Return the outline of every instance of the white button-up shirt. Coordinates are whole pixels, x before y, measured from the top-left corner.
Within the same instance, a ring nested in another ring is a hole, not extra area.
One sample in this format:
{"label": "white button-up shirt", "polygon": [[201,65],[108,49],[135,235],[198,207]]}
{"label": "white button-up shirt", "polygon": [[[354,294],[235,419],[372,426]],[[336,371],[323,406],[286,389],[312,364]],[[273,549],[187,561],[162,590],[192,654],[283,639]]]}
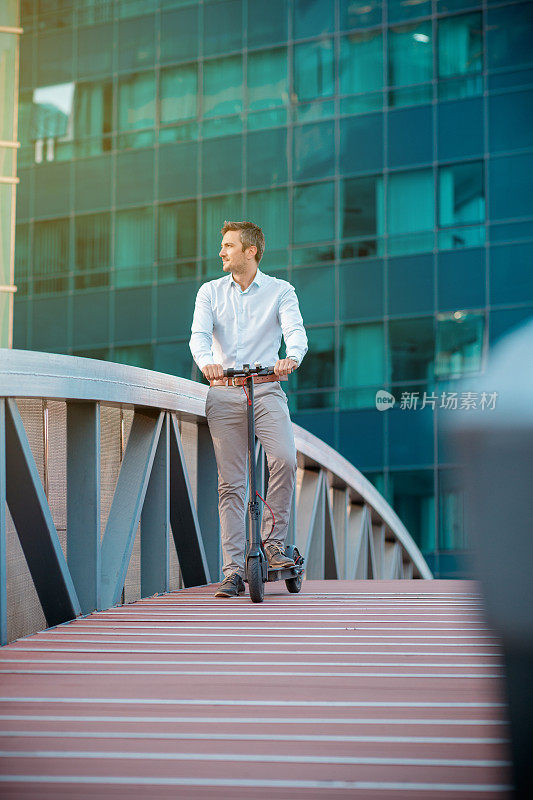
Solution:
{"label": "white button-up shirt", "polygon": [[287,357],[292,357],[300,364],[307,350],[307,339],[294,287],[288,282],[263,273],[258,269],[254,279],[248,288],[243,292],[230,274],[203,284],[199,289],[196,300],[190,342],[190,348],[195,361],[201,370],[208,364],[221,364],[224,369],[241,367],[245,364],[259,363],[263,366],[272,366],[278,361],[282,334],[285,340]]}

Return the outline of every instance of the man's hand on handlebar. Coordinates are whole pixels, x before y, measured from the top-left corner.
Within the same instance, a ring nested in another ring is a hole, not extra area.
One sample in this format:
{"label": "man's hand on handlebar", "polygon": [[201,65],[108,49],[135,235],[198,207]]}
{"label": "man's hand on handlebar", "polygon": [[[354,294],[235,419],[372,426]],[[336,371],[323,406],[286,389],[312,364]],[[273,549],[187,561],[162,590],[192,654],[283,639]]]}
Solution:
{"label": "man's hand on handlebar", "polygon": [[297,369],[298,365],[293,359],[289,358],[285,358],[277,361],[274,367],[274,371],[276,375],[281,376],[290,374],[293,370]]}
{"label": "man's hand on handlebar", "polygon": [[202,370],[204,377],[209,381],[217,379],[222,379],[224,376],[224,370],[221,364],[207,364]]}

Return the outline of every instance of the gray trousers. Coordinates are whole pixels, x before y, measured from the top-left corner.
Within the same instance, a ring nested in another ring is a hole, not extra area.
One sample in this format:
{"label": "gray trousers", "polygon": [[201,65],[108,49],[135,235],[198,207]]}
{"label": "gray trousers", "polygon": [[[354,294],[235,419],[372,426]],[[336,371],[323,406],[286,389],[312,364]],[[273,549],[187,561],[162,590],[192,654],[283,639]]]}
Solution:
{"label": "gray trousers", "polygon": [[[244,561],[246,541],[245,526],[245,500],[247,477],[247,455],[248,445],[247,422],[247,398],[242,387],[216,387],[209,387],[206,403],[206,415],[213,442],[218,470],[219,512],[223,558],[223,572],[226,577],[236,572],[244,577]],[[275,519],[275,524],[272,530],[272,517],[267,507],[264,507],[261,534],[262,541],[284,546],[287,533],[296,472],[296,452],[286,396],[277,381],[254,385],[255,432],[265,451],[269,472],[268,490],[266,500],[272,509]]]}

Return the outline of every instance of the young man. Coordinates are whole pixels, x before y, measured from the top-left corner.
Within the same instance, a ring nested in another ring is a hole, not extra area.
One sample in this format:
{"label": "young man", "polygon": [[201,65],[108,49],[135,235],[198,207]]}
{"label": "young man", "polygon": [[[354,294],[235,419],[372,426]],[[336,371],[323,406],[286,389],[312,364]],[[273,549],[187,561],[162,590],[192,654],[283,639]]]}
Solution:
{"label": "young man", "polygon": [[[245,504],[247,453],[247,398],[242,386],[229,386],[223,376],[223,369],[240,368],[243,364],[273,366],[277,376],[287,375],[299,366],[307,350],[307,339],[294,288],[287,282],[262,273],[258,268],[266,244],[261,228],[250,222],[226,222],[222,229],[221,260],[226,276],[203,284],[197,294],[190,343],[191,352],[199,368],[210,383],[206,403],[206,415],[214,446],[218,470],[219,512],[223,558],[224,579],[214,597],[236,597],[244,592],[245,524]],[[265,449],[269,471],[267,502],[273,512],[275,525],[266,506],[264,510],[261,535],[269,565],[280,568],[294,563],[284,552],[296,471],[296,452],[286,396],[278,381],[254,384],[256,434]],[[286,343],[287,358],[278,360],[282,334]]]}

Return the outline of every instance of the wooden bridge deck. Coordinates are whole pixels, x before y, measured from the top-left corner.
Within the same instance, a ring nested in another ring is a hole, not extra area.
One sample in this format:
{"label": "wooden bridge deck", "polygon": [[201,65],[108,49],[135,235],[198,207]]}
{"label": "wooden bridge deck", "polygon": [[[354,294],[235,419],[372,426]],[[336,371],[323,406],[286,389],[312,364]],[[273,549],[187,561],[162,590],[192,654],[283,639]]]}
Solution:
{"label": "wooden bridge deck", "polygon": [[483,621],[476,583],[461,581],[305,581],[301,595],[288,595],[283,584],[269,584],[264,604],[252,605],[247,598],[214,600],[212,587],[189,589],[101,612],[14,642],[0,650],[0,797],[10,800],[25,798],[221,798],[285,800],[324,800],[328,798],[500,798],[509,796],[510,781],[500,648]]}

